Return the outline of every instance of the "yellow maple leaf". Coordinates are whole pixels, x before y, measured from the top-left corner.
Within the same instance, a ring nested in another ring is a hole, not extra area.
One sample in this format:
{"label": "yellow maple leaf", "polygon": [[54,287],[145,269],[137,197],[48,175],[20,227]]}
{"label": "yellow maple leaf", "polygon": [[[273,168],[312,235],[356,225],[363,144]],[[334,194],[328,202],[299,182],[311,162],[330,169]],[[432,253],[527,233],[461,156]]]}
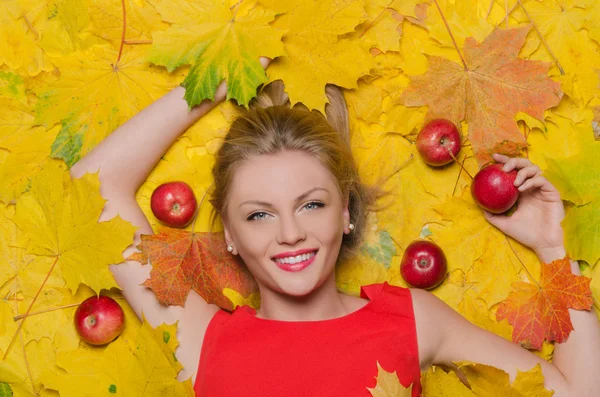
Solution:
{"label": "yellow maple leaf", "polygon": [[71,350],[57,352],[56,363],[57,368],[51,368],[42,375],[42,381],[46,387],[59,391],[62,396],[79,395],[85,389],[89,396],[104,395],[111,395],[128,397],[143,396],[163,396],[167,395],[186,396],[194,396],[191,379],[181,382],[177,381],[177,375],[183,366],[174,359],[174,351],[179,343],[176,337],[176,325],[163,325],[153,329],[145,319],[137,331],[134,343],[131,347],[120,337],[104,348]]}
{"label": "yellow maple leaf", "polygon": [[[0,326],[0,357],[5,355],[9,349],[20,321],[18,316],[25,314],[31,304],[31,313],[42,312],[49,309],[71,303],[71,293],[64,287],[65,283],[58,268],[48,276],[48,272],[52,265],[52,258],[43,257],[27,254],[24,249],[18,247],[18,240],[20,232],[13,220],[14,214],[14,205],[9,206],[0,206],[0,294],[2,305],[2,326]],[[20,335],[19,343],[28,343],[31,339],[39,340],[44,337],[52,338],[57,331],[64,323],[67,316],[62,310],[51,316],[31,316],[23,326]],[[36,298],[37,292],[47,276],[44,291]],[[12,350],[17,347],[12,344]]]}
{"label": "yellow maple leaf", "polygon": [[410,397],[412,394],[412,385],[407,388],[401,384],[396,373],[397,372],[388,372],[382,368],[378,361],[377,363],[378,371],[377,380],[377,384],[375,388],[367,388],[373,397]]}
{"label": "yellow maple leaf", "polygon": [[[155,8],[146,1],[134,0],[125,0],[126,14],[126,25],[125,38],[127,41],[140,42],[150,44],[152,40],[152,33],[164,30],[170,25],[160,20],[160,16]],[[88,0],[86,3],[93,26],[91,32],[104,39],[109,40],[117,49],[120,44],[123,32],[122,9],[123,6],[121,0]]]}
{"label": "yellow maple leaf", "polygon": [[49,0],[25,0],[32,4],[24,5],[25,9],[24,18],[30,18],[34,27],[41,28],[44,34],[39,41],[39,44],[46,54],[57,55],[67,54],[76,50],[83,50],[95,44],[102,44],[103,40],[93,34],[89,30],[91,21],[88,2],[77,0],[63,0],[46,4]]}
{"label": "yellow maple leaf", "polygon": [[36,43],[34,34],[29,32],[27,24],[21,19],[15,20],[8,11],[9,7],[4,7],[4,1],[3,5],[0,9],[0,66],[4,64],[8,65],[12,70],[17,70],[25,75],[29,75],[34,76],[42,71],[51,69],[51,65],[48,61],[42,50]]}
{"label": "yellow maple leaf", "polygon": [[126,46],[117,65],[118,51],[107,44],[52,59],[61,72],[61,79],[39,90],[40,99],[37,103],[35,123],[42,124],[48,128],[57,123],[62,123],[62,128],[52,146],[52,157],[61,158],[70,166],[76,162],[117,127],[170,89],[176,86],[181,76],[175,73],[170,74],[143,61],[146,51],[144,46]]}
{"label": "yellow maple leaf", "polygon": [[460,380],[455,371],[447,371],[438,366],[430,366],[426,372],[422,374],[421,382],[423,387],[423,396],[430,397],[475,397],[478,395],[475,394]]}
{"label": "yellow maple leaf", "polygon": [[55,351],[50,338],[43,338],[38,341],[32,341],[23,346],[20,341],[17,349],[13,349],[4,360],[0,360],[0,385],[5,384],[5,388],[0,388],[0,392],[5,392],[10,390],[6,396],[29,397],[35,397],[43,395],[43,382],[40,375],[46,370],[48,363],[54,361]]}
{"label": "yellow maple leaf", "polygon": [[509,383],[509,375],[503,370],[487,365],[469,362],[457,363],[461,371],[465,374],[473,392],[478,396],[487,397],[497,396],[514,397],[550,397],[555,393],[544,388],[544,378],[542,372],[541,365],[539,364],[527,371],[517,371],[517,375],[513,383]]}
{"label": "yellow maple leaf", "polygon": [[65,166],[57,161],[49,161],[35,178],[29,191],[21,196],[17,204],[14,221],[22,232],[19,236],[19,246],[26,248],[28,253],[40,256],[51,257],[61,269],[68,288],[75,293],[80,283],[86,284],[96,291],[118,287],[108,268],[110,264],[123,262],[122,252],[132,241],[135,228],[130,224],[117,217],[105,222],[98,222],[98,218],[104,207],[105,201],[100,195],[97,174],[86,174],[80,179],[71,180]]}
{"label": "yellow maple leaf", "polygon": [[362,41],[337,37],[352,32],[356,26],[365,21],[367,16],[364,10],[364,0],[353,0],[310,2],[296,0],[285,3],[285,13],[274,21],[273,26],[286,32],[283,39],[286,55],[274,61],[266,71],[270,81],[283,80],[292,105],[301,102],[310,109],[317,109],[323,113],[327,98],[325,94],[325,86],[329,83],[350,89],[357,88],[357,79],[368,73],[374,61],[368,51],[368,45]]}
{"label": "yellow maple leaf", "polygon": [[33,127],[33,116],[27,101],[25,92],[27,87],[23,77],[13,72],[0,72],[0,118],[0,148],[4,154],[0,156],[0,202],[9,203],[16,199],[28,186],[32,178],[40,169],[41,165],[50,155],[50,146],[58,130],[54,129],[47,131],[41,127]]}

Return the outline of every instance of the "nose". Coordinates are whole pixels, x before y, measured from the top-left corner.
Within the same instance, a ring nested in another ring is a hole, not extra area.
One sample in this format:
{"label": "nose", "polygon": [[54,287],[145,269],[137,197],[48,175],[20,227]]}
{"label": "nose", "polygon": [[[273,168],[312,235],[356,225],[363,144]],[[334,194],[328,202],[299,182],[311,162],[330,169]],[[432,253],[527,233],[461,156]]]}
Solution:
{"label": "nose", "polygon": [[304,240],[306,236],[305,231],[300,222],[292,215],[287,216],[283,216],[280,218],[280,222],[277,240],[279,244],[293,245],[300,241]]}

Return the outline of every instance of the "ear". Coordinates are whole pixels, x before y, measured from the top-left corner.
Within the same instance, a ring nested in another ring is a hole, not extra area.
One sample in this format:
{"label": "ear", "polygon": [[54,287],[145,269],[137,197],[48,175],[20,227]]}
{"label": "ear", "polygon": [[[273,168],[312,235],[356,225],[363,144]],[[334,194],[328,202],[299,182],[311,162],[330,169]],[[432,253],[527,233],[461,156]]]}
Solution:
{"label": "ear", "polygon": [[237,251],[234,242],[233,244],[233,240],[229,231],[229,227],[227,226],[226,222],[223,221],[224,233],[225,241],[227,246],[231,245],[232,247],[233,245],[233,250],[230,254],[237,255]]}
{"label": "ear", "polygon": [[343,211],[342,216],[343,214],[344,229],[344,233],[346,234],[350,233],[350,228],[349,230],[348,226],[350,222],[349,203],[349,198],[347,197],[344,202],[343,207]]}

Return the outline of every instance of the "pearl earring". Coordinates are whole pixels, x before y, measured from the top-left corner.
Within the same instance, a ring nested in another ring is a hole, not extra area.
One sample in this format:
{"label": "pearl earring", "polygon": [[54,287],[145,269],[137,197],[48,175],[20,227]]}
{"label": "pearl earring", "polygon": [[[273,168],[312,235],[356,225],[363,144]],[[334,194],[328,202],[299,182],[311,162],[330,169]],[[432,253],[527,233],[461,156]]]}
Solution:
{"label": "pearl earring", "polygon": [[351,222],[348,226],[348,227],[352,232],[355,228],[355,225],[352,223]]}
{"label": "pearl earring", "polygon": [[228,245],[227,247],[227,251],[231,253],[233,251],[233,247],[232,245]]}

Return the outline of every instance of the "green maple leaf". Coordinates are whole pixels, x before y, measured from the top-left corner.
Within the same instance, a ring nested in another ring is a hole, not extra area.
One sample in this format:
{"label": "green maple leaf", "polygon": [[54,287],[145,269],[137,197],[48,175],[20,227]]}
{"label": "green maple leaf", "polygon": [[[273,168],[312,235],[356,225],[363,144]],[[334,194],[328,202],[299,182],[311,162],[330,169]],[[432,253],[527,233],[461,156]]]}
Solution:
{"label": "green maple leaf", "polygon": [[257,87],[268,80],[259,60],[260,56],[274,58],[284,54],[280,33],[268,25],[275,17],[274,12],[263,9],[257,6],[247,10],[241,4],[231,9],[223,2],[215,2],[198,0],[186,1],[181,0],[167,1],[153,0],[152,2],[166,22],[172,23],[172,27],[163,32],[155,32],[148,60],[156,64],[163,65],[170,71],[182,65],[188,64],[192,66],[182,85],[186,88],[185,99],[191,108],[206,99],[213,99],[217,87],[223,80],[227,81],[227,99],[233,98],[240,104],[246,105],[256,94]]}
{"label": "green maple leaf", "polygon": [[600,142],[591,141],[584,145],[580,153],[566,158],[548,159],[548,168],[543,172],[549,181],[553,183],[560,192],[563,199],[573,202],[576,206],[568,210],[565,218],[562,223],[564,229],[566,248],[571,258],[584,260],[591,265],[595,264],[600,258],[600,159],[598,155],[600,148]]}

